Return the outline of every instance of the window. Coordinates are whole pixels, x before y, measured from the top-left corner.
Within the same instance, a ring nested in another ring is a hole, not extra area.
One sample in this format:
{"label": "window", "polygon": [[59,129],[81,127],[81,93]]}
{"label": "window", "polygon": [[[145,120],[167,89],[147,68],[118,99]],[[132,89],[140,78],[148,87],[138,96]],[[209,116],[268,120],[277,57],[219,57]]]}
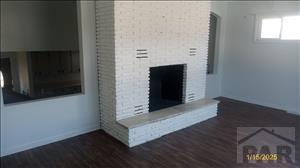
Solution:
{"label": "window", "polygon": [[[82,93],[81,61],[79,51],[79,42],[77,16],[77,1],[1,1],[1,36],[1,43],[0,62],[2,95],[4,104],[14,103],[34,100],[52,97],[68,95]],[[5,83],[2,82],[4,79]]]}
{"label": "window", "polygon": [[282,34],[281,39],[286,40],[295,40],[300,39],[300,16],[289,16],[287,17],[283,17],[282,28]]}
{"label": "window", "polygon": [[208,48],[208,55],[207,70],[207,74],[213,74],[215,71],[215,57],[216,53],[217,37],[217,33],[219,21],[219,17],[216,14],[212,13],[210,15],[209,35]]}
{"label": "window", "polygon": [[261,34],[261,38],[278,38],[280,37],[281,25],[281,19],[279,18],[273,18],[269,19],[263,19],[262,22]]}
{"label": "window", "polygon": [[286,16],[282,17],[261,17],[257,20],[259,21],[258,25],[259,30],[256,36],[258,40],[270,39],[281,40],[300,40],[300,16]]}

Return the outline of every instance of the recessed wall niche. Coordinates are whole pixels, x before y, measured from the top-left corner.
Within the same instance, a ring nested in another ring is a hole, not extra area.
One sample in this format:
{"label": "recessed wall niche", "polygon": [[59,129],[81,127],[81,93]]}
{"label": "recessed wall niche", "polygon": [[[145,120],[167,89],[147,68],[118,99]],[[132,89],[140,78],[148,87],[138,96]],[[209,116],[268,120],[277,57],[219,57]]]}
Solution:
{"label": "recessed wall niche", "polygon": [[1,84],[4,104],[7,104],[58,96],[74,94],[82,92],[81,83],[81,66],[78,41],[77,2],[75,1],[1,1],[1,43],[0,72],[2,77]]}

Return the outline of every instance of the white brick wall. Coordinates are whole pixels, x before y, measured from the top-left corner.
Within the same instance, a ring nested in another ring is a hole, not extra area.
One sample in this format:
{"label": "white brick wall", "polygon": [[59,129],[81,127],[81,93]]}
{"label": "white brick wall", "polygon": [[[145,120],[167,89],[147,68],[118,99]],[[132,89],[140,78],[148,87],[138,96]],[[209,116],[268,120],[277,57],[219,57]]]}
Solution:
{"label": "white brick wall", "polygon": [[[190,2],[174,1],[170,2],[162,1],[104,1],[106,2],[96,1],[97,42],[98,60],[100,103],[101,121],[103,129],[126,144],[139,144],[140,140],[135,140],[130,131],[128,136],[128,130],[118,125],[117,120],[123,119],[148,112],[149,86],[149,68],[156,66],[176,64],[185,64],[184,84],[183,99],[185,103],[203,98],[205,94],[206,73],[208,38],[208,34],[210,3],[206,2],[188,1]],[[151,132],[150,136],[159,137],[162,133]],[[139,55],[136,53],[148,53],[144,55]],[[135,58],[139,56],[144,56],[147,58]],[[169,128],[162,132],[170,132]]]}

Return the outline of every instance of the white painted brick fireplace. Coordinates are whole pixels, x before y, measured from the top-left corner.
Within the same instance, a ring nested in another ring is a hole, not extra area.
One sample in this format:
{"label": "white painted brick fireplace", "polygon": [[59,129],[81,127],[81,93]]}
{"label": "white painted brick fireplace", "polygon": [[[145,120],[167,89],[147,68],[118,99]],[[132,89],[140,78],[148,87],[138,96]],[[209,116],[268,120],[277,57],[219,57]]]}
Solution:
{"label": "white painted brick fireplace", "polygon": [[[101,125],[105,131],[129,146],[134,146],[148,141],[207,119],[216,116],[217,112],[217,101],[205,99],[206,70],[207,62],[208,35],[209,25],[210,3],[193,1],[186,2],[176,1],[96,1],[97,48],[98,60],[99,89],[100,101]],[[183,93],[183,104],[149,113],[149,81],[150,67],[154,67],[166,65],[176,65],[179,64],[184,64]]]}

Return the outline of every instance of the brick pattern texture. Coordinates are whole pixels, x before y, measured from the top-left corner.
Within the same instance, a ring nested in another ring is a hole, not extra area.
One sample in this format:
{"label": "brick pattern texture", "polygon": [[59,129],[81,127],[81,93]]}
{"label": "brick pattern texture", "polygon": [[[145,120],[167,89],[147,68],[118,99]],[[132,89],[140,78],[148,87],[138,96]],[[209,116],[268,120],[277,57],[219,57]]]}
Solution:
{"label": "brick pattern texture", "polygon": [[[210,3],[203,1],[189,1],[185,2],[179,1],[112,1],[96,1],[97,50],[98,60],[98,69],[101,123],[102,128],[107,132],[129,146],[133,146],[145,141],[133,137],[132,131],[120,126],[117,122],[118,120],[146,113],[148,113],[149,104],[149,68],[157,66],[179,64],[185,64],[183,90],[183,101],[186,103],[204,98],[205,92],[207,59],[208,37],[209,25]],[[176,124],[186,125],[182,119]],[[166,125],[163,132],[170,132],[171,128],[168,130]],[[196,122],[190,120],[190,124]],[[157,133],[158,137],[162,133]]]}

